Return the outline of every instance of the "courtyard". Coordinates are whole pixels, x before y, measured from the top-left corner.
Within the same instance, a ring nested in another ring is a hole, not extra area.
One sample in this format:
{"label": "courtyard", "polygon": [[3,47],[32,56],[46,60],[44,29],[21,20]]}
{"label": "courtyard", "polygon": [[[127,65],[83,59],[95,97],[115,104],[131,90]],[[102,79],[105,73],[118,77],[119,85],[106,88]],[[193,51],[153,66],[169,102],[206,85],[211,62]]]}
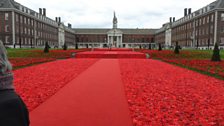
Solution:
{"label": "courtyard", "polygon": [[[174,54],[172,50],[166,50],[160,51],[156,50],[136,49],[103,49],[82,49],[76,50],[72,49],[66,50],[52,50],[48,53],[43,53],[43,49],[8,49],[9,54],[9,58],[14,68],[13,72],[15,76],[14,84],[17,91],[23,99],[29,108],[31,121],[31,126],[38,126],[42,125],[53,126],[59,126],[63,125],[70,126],[83,126],[87,125],[96,126],[130,126],[167,125],[224,125],[224,67],[224,62],[211,62],[212,50],[181,50],[179,54]],[[221,51],[221,56],[223,60],[223,51]],[[70,54],[75,53],[75,56]]]}

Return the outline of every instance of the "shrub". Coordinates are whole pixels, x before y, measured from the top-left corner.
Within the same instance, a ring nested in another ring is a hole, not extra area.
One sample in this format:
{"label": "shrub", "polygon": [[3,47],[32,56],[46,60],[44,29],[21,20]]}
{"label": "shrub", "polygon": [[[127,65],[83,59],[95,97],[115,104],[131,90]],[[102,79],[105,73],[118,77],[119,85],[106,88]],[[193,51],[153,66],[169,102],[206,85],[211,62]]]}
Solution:
{"label": "shrub", "polygon": [[64,43],[63,48],[63,50],[67,50],[68,47],[67,47],[66,43]]}
{"label": "shrub", "polygon": [[162,51],[162,47],[160,42],[159,44],[159,48],[158,51]]}
{"label": "shrub", "polygon": [[44,53],[48,53],[49,51],[50,45],[49,47],[48,42],[45,42],[45,44]]}
{"label": "shrub", "polygon": [[179,54],[179,49],[178,42],[176,42],[176,44],[174,52],[175,54]]}
{"label": "shrub", "polygon": [[218,61],[221,61],[220,54],[220,52],[218,44],[219,43],[215,43],[215,46],[213,51],[213,55],[211,61],[216,61],[214,62]]}

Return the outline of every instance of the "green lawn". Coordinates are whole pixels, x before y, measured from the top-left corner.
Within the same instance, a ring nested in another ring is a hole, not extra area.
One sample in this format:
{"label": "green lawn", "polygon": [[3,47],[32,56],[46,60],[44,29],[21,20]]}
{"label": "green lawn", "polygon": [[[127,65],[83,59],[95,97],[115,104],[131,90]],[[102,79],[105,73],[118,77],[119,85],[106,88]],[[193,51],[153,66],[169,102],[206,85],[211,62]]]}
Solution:
{"label": "green lawn", "polygon": [[30,52],[30,50],[42,50],[40,49],[33,49],[29,48],[25,49],[27,48],[24,48],[20,49],[7,49],[8,53],[8,56],[11,57],[29,57],[33,55],[33,52]]}
{"label": "green lawn", "polygon": [[[191,50],[191,51],[204,53],[202,52],[206,53],[209,53],[212,57],[213,51],[214,50]],[[220,50],[220,54],[222,59],[224,59],[224,50]]]}

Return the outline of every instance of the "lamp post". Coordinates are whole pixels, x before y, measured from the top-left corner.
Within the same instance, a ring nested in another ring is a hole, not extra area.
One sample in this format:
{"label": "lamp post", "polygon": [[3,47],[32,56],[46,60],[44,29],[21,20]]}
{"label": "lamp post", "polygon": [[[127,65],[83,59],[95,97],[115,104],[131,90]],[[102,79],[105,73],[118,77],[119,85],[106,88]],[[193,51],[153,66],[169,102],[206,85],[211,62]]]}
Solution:
{"label": "lamp post", "polygon": [[[115,28],[114,30],[113,41],[113,46],[115,43]],[[116,48],[116,45],[115,46]]]}

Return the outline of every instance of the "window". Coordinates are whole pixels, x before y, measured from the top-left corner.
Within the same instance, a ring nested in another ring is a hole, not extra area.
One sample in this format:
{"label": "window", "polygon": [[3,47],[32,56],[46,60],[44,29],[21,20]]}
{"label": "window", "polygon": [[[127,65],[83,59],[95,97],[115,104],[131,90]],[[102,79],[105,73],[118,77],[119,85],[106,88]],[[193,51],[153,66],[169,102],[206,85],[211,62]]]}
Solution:
{"label": "window", "polygon": [[20,22],[23,23],[23,18],[24,17],[20,16]]}
{"label": "window", "polygon": [[213,25],[211,25],[210,32],[212,35],[213,31]]}
{"label": "window", "polygon": [[9,32],[9,25],[5,25],[5,32]]}
{"label": "window", "polygon": [[205,24],[205,16],[203,19],[203,24]]}
{"label": "window", "polygon": [[209,15],[207,18],[207,23],[209,23]]}
{"label": "window", "polygon": [[28,25],[30,25],[30,19],[28,17]]}
{"label": "window", "polygon": [[215,21],[214,20],[214,15],[211,15],[211,22]]}
{"label": "window", "polygon": [[16,27],[16,33],[19,33],[19,27]]}
{"label": "window", "polygon": [[32,19],[31,18],[31,23],[32,27],[34,24],[32,23],[34,23]]}
{"label": "window", "polygon": [[221,21],[224,21],[224,13],[222,13],[221,16]]}
{"label": "window", "polygon": [[16,38],[16,43],[19,44],[19,37]]}
{"label": "window", "polygon": [[26,24],[26,17],[24,17],[24,24]]}
{"label": "window", "polygon": [[5,13],[5,20],[9,20],[9,14],[7,13]]}
{"label": "window", "polygon": [[19,17],[17,13],[16,15],[16,22],[20,21],[19,20]]}
{"label": "window", "polygon": [[9,36],[5,36],[5,43],[9,43]]}
{"label": "window", "polygon": [[21,34],[23,34],[23,28],[22,26],[20,30]]}
{"label": "window", "polygon": [[224,33],[224,26],[221,27],[221,32]]}
{"label": "window", "polygon": [[27,30],[28,29],[24,28],[24,33],[27,34]]}

